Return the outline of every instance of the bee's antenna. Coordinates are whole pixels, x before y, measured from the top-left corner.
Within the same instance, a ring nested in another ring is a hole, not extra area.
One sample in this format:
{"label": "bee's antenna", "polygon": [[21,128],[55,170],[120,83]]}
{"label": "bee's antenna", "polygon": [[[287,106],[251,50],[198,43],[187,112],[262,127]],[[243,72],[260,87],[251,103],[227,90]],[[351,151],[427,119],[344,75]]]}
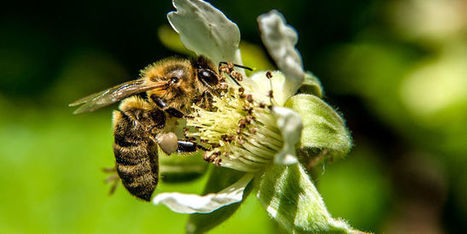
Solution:
{"label": "bee's antenna", "polygon": [[229,76],[234,82],[235,83],[239,86],[241,87],[241,84],[234,78],[229,74]]}
{"label": "bee's antenna", "polygon": [[[249,67],[237,64],[231,63],[229,63],[231,64],[236,67],[237,67],[251,71],[253,71],[253,69]],[[229,64],[228,62],[219,62],[219,66],[224,65],[229,65]]]}

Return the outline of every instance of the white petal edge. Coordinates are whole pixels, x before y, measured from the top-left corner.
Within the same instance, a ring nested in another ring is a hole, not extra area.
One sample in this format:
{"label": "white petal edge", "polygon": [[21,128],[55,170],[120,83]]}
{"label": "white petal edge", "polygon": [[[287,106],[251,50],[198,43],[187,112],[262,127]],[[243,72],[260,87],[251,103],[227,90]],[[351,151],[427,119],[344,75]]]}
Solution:
{"label": "white petal edge", "polygon": [[284,83],[287,85],[284,88],[290,92],[294,93],[304,81],[305,73],[304,73],[302,60],[299,52],[295,47],[298,40],[298,35],[294,28],[289,25],[287,25],[285,19],[281,13],[276,10],[273,10],[269,12],[261,15],[257,19],[263,43],[278,67],[290,81]]}
{"label": "white petal edge", "polygon": [[275,156],[273,161],[277,164],[290,165],[299,162],[296,156],[295,147],[299,142],[303,126],[302,120],[298,114],[289,108],[279,107],[275,106],[272,110],[273,114],[276,119],[277,125],[280,129],[284,144],[281,150]]}
{"label": "white petal edge", "polygon": [[217,193],[210,193],[202,196],[194,194],[170,193],[162,193],[153,198],[152,202],[156,205],[161,204],[165,205],[174,212],[190,214],[195,213],[209,213],[222,207],[241,201],[245,189],[248,184],[253,178],[255,174],[249,173],[240,178],[240,180],[228,187]]}
{"label": "white petal edge", "polygon": [[169,12],[167,15],[169,22],[173,28],[180,36],[181,40],[185,47],[199,55],[204,55],[211,59],[216,64],[221,61],[233,62],[241,64],[241,60],[240,51],[238,47],[240,40],[240,32],[236,24],[231,21],[220,11],[207,2],[199,0],[173,0],[172,2],[177,11]]}

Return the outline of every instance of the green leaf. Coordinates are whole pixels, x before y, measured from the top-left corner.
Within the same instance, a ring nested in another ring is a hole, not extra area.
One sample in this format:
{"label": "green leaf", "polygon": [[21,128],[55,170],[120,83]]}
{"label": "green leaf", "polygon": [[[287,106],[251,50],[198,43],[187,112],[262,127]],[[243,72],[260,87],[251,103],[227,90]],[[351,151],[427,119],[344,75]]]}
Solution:
{"label": "green leaf", "polygon": [[[241,202],[232,204],[218,209],[210,213],[204,214],[191,214],[187,223],[186,228],[186,233],[203,233],[208,231],[217,226],[226,220],[234,214],[240,206],[242,202],[249,194],[251,191],[252,186],[247,186],[243,194],[243,197]],[[227,168],[221,167],[213,167],[210,173],[209,179],[205,187],[203,194],[213,193],[222,189],[239,180],[245,173]]]}
{"label": "green leaf", "polygon": [[257,196],[269,215],[280,224],[283,228],[291,233],[350,233],[354,232],[344,221],[332,218],[327,210],[323,201],[320,195],[306,173],[300,163],[286,166],[284,165],[272,164],[261,177],[256,185],[258,189]]}
{"label": "green leaf", "polygon": [[342,157],[347,154],[351,147],[351,137],[345,126],[345,122],[342,118],[334,109],[319,98],[313,95],[299,94],[290,98],[285,105],[299,114],[303,122],[303,127],[300,146],[301,153],[311,157],[311,154],[317,154],[320,156],[320,161],[329,158],[337,158]]}

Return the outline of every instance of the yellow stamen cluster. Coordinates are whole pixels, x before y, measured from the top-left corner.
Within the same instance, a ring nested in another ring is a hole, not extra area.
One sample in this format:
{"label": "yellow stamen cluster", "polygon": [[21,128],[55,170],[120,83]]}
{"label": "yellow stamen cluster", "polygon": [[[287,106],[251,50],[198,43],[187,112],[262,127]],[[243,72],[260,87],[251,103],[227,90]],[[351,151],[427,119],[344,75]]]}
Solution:
{"label": "yellow stamen cluster", "polygon": [[244,88],[230,88],[219,97],[214,97],[213,104],[215,110],[211,112],[195,105],[193,117],[187,121],[187,126],[196,128],[197,131],[188,134],[193,137],[198,137],[203,142],[211,145],[212,149],[205,153],[204,159],[219,166],[220,165],[242,171],[258,171],[265,167],[265,165],[271,162],[275,154],[282,148],[283,140],[279,130],[276,125],[276,121],[270,110],[271,106],[261,102],[256,102],[251,94],[246,94]]}

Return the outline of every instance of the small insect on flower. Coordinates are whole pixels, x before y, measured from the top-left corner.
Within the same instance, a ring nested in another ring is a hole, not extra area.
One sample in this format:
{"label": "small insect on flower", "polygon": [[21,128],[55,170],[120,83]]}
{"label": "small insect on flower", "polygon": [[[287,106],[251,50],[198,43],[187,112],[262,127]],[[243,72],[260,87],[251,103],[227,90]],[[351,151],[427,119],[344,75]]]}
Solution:
{"label": "small insect on flower", "polygon": [[[175,152],[184,153],[193,152],[199,149],[205,149],[199,143],[183,134],[176,135],[177,121],[182,118],[187,118],[192,111],[192,104],[209,110],[214,96],[226,88],[225,78],[220,75],[219,71],[209,59],[201,56],[192,59],[168,58],[148,66],[142,70],[140,79],[130,81],[80,99],[70,104],[70,106],[82,105],[73,113],[91,112],[121,100],[120,109],[113,112],[114,143],[113,145],[116,162],[116,171],[123,184],[130,193],[143,200],[149,201],[158,183],[159,175],[158,147],[168,155]],[[142,93],[146,93],[145,98],[140,97]],[[227,73],[232,73],[234,69],[230,69]]]}

